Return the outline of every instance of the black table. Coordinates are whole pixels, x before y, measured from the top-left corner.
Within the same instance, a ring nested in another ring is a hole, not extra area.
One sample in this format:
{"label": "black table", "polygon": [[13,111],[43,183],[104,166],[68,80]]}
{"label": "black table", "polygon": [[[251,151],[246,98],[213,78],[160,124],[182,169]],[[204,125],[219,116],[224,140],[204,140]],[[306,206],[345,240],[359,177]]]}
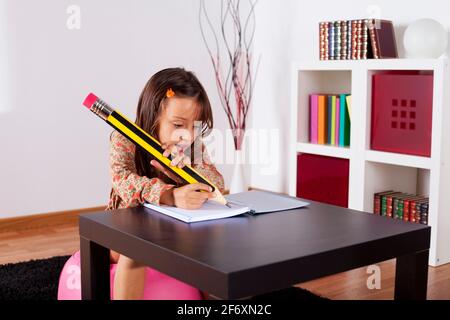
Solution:
{"label": "black table", "polygon": [[396,258],[395,299],[426,299],[430,237],[430,227],[396,220],[371,214],[306,200],[312,204],[305,208],[257,215],[244,215],[224,219],[187,224],[144,207],[139,207],[80,215],[79,223],[81,254],[82,299],[109,299],[109,248],[222,299],[239,299],[288,287],[295,284],[394,258]]}

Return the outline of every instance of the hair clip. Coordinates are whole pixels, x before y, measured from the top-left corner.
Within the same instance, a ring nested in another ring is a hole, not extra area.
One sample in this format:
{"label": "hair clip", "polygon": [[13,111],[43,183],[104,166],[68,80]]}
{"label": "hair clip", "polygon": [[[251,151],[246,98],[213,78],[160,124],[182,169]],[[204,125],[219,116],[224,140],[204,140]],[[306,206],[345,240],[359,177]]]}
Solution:
{"label": "hair clip", "polygon": [[173,88],[169,88],[166,92],[166,96],[167,98],[171,98],[171,97],[175,96],[175,92],[171,89]]}

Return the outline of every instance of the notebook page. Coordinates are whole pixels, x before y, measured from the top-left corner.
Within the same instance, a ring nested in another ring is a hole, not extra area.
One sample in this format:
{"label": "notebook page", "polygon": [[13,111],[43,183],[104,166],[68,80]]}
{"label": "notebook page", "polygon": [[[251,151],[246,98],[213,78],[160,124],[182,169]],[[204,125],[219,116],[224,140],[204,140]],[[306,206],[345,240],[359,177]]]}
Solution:
{"label": "notebook page", "polygon": [[159,206],[154,205],[150,203],[145,203],[144,206],[151,209],[162,213],[183,221],[186,222],[194,222],[210,220],[224,218],[234,216],[245,213],[250,211],[249,207],[238,204],[232,203],[229,204],[231,208],[221,204],[209,200],[204,203],[200,209],[192,210],[163,205]]}

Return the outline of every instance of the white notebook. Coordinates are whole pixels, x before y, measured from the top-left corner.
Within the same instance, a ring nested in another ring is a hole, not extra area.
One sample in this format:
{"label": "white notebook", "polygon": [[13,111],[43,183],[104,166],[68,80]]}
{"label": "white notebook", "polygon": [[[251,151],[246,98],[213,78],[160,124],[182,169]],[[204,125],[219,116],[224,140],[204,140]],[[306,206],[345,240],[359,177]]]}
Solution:
{"label": "white notebook", "polygon": [[281,211],[304,207],[310,204],[298,199],[269,192],[252,190],[245,192],[227,195],[224,197],[227,199],[229,207],[210,200],[204,203],[200,209],[193,210],[183,209],[175,207],[163,205],[159,206],[149,203],[143,205],[148,208],[188,223],[225,218],[247,213],[254,214]]}

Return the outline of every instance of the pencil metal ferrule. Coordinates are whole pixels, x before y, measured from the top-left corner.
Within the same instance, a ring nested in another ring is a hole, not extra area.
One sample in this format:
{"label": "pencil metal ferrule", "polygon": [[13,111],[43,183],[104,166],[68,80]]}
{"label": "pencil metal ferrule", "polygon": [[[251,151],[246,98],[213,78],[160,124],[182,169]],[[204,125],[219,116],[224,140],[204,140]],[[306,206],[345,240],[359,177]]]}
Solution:
{"label": "pencil metal ferrule", "polygon": [[91,109],[91,111],[97,115],[104,120],[105,120],[112,114],[113,110],[107,103],[100,99],[97,99],[97,100],[93,105]]}

